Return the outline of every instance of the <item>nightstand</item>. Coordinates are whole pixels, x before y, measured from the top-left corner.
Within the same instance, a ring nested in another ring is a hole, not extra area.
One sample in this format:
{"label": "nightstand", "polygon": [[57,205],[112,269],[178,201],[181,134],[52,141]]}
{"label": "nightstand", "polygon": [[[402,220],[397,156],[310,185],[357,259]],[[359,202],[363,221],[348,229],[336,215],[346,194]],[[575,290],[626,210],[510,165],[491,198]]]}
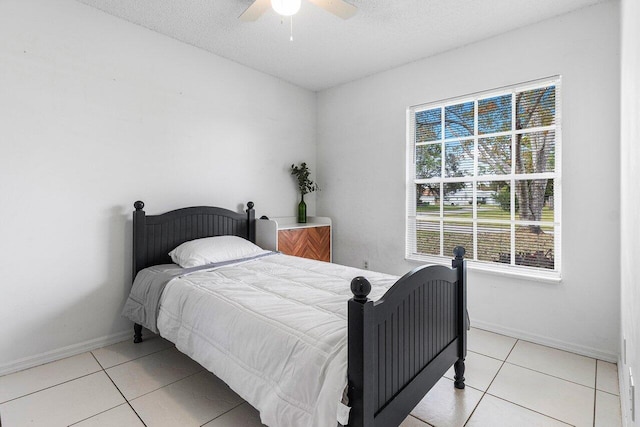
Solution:
{"label": "nightstand", "polygon": [[268,219],[257,219],[256,224],[256,244],[264,249],[279,251],[285,254],[323,261],[332,262],[332,240],[331,219],[327,217],[307,217],[307,223],[301,224],[297,222],[297,217],[281,217]]}

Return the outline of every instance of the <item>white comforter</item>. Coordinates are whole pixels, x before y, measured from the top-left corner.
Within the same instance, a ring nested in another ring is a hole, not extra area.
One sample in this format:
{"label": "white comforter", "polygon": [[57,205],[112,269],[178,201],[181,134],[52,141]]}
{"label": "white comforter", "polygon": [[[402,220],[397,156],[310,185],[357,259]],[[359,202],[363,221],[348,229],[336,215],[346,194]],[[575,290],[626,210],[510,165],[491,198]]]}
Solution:
{"label": "white comforter", "polygon": [[363,275],[374,285],[369,298],[378,300],[398,277],[284,255],[274,255],[256,260],[219,268],[213,271],[201,271],[172,280],[163,292],[158,320],[158,329],[162,335],[176,344],[177,348],[201,364],[224,381],[237,393],[260,411],[261,421],[269,426],[292,427],[314,426],[319,427],[336,426],[338,406],[347,382],[347,300],[352,297],[349,281],[356,276]]}

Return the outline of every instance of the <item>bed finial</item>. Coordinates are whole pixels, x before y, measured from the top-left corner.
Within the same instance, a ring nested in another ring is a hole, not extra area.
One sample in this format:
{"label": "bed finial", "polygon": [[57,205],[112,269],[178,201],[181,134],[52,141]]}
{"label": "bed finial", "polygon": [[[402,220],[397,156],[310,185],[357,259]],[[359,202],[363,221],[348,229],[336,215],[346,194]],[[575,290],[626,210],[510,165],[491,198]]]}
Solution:
{"label": "bed finial", "polygon": [[363,302],[367,302],[367,297],[371,290],[371,285],[369,281],[365,277],[361,276],[356,276],[351,282],[351,290],[354,296],[355,301]]}
{"label": "bed finial", "polygon": [[143,209],[145,205],[143,201],[136,201],[134,204],[134,208],[138,211]]}
{"label": "bed finial", "polygon": [[247,204],[248,209],[250,210],[254,208],[254,203],[251,201],[250,200]]}
{"label": "bed finial", "polygon": [[463,246],[456,246],[453,251],[456,260],[461,260],[463,259],[466,252]]}

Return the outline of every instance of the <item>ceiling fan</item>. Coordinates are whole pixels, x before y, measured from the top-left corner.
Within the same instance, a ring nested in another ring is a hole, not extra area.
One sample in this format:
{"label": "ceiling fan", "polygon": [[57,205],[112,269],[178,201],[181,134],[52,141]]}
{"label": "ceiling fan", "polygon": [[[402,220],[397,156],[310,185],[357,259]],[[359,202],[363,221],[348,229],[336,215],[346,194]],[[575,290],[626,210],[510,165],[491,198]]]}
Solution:
{"label": "ceiling fan", "polygon": [[[283,16],[291,16],[298,12],[302,0],[256,0],[238,17],[242,21],[255,21],[271,7],[279,14]],[[351,4],[343,0],[307,0],[311,3],[343,19],[347,19],[353,16],[356,12],[357,8]]]}

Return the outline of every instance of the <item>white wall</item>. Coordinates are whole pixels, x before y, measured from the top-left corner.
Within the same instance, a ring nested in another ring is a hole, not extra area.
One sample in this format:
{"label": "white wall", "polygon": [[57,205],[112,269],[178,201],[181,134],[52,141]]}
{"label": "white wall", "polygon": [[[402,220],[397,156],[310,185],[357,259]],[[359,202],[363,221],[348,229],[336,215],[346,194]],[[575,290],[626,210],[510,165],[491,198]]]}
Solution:
{"label": "white wall", "polygon": [[318,196],[318,214],[332,217],[334,225],[334,262],[361,267],[367,259],[371,269],[401,274],[417,265],[404,260],[406,108],[410,106],[467,94],[558,74],[562,75],[563,131],[563,234],[562,239],[563,279],[561,283],[546,283],[476,271],[469,271],[469,311],[474,325],[613,361],[617,360],[619,327],[619,191],[617,187],[620,157],[619,144],[619,2],[607,2],[527,27],[321,92],[318,96],[318,167],[323,190]]}
{"label": "white wall", "polygon": [[[619,368],[621,381],[620,385],[622,408],[627,427],[640,426],[640,268],[640,225],[638,221],[640,217],[640,200],[638,186],[640,182],[640,86],[638,79],[640,72],[640,3],[636,0],[623,0],[621,12],[622,29],[621,70],[621,173],[620,178],[621,196],[621,348],[624,338],[627,342],[626,364],[622,347]],[[631,421],[629,393],[629,366],[632,370],[636,386],[635,406],[636,410],[635,423]]]}
{"label": "white wall", "polygon": [[[144,200],[151,214],[184,206],[210,204],[237,210],[250,199],[256,203],[257,215],[295,215],[297,204],[296,186],[287,169],[292,162],[307,161],[315,171],[316,94],[115,18],[71,0],[5,0],[0,2],[0,253],[3,283],[0,287],[0,374],[120,339],[132,334],[129,323],[118,316],[130,285],[131,253],[131,213],[134,200]],[[315,213],[314,197],[309,197],[309,212]]]}

